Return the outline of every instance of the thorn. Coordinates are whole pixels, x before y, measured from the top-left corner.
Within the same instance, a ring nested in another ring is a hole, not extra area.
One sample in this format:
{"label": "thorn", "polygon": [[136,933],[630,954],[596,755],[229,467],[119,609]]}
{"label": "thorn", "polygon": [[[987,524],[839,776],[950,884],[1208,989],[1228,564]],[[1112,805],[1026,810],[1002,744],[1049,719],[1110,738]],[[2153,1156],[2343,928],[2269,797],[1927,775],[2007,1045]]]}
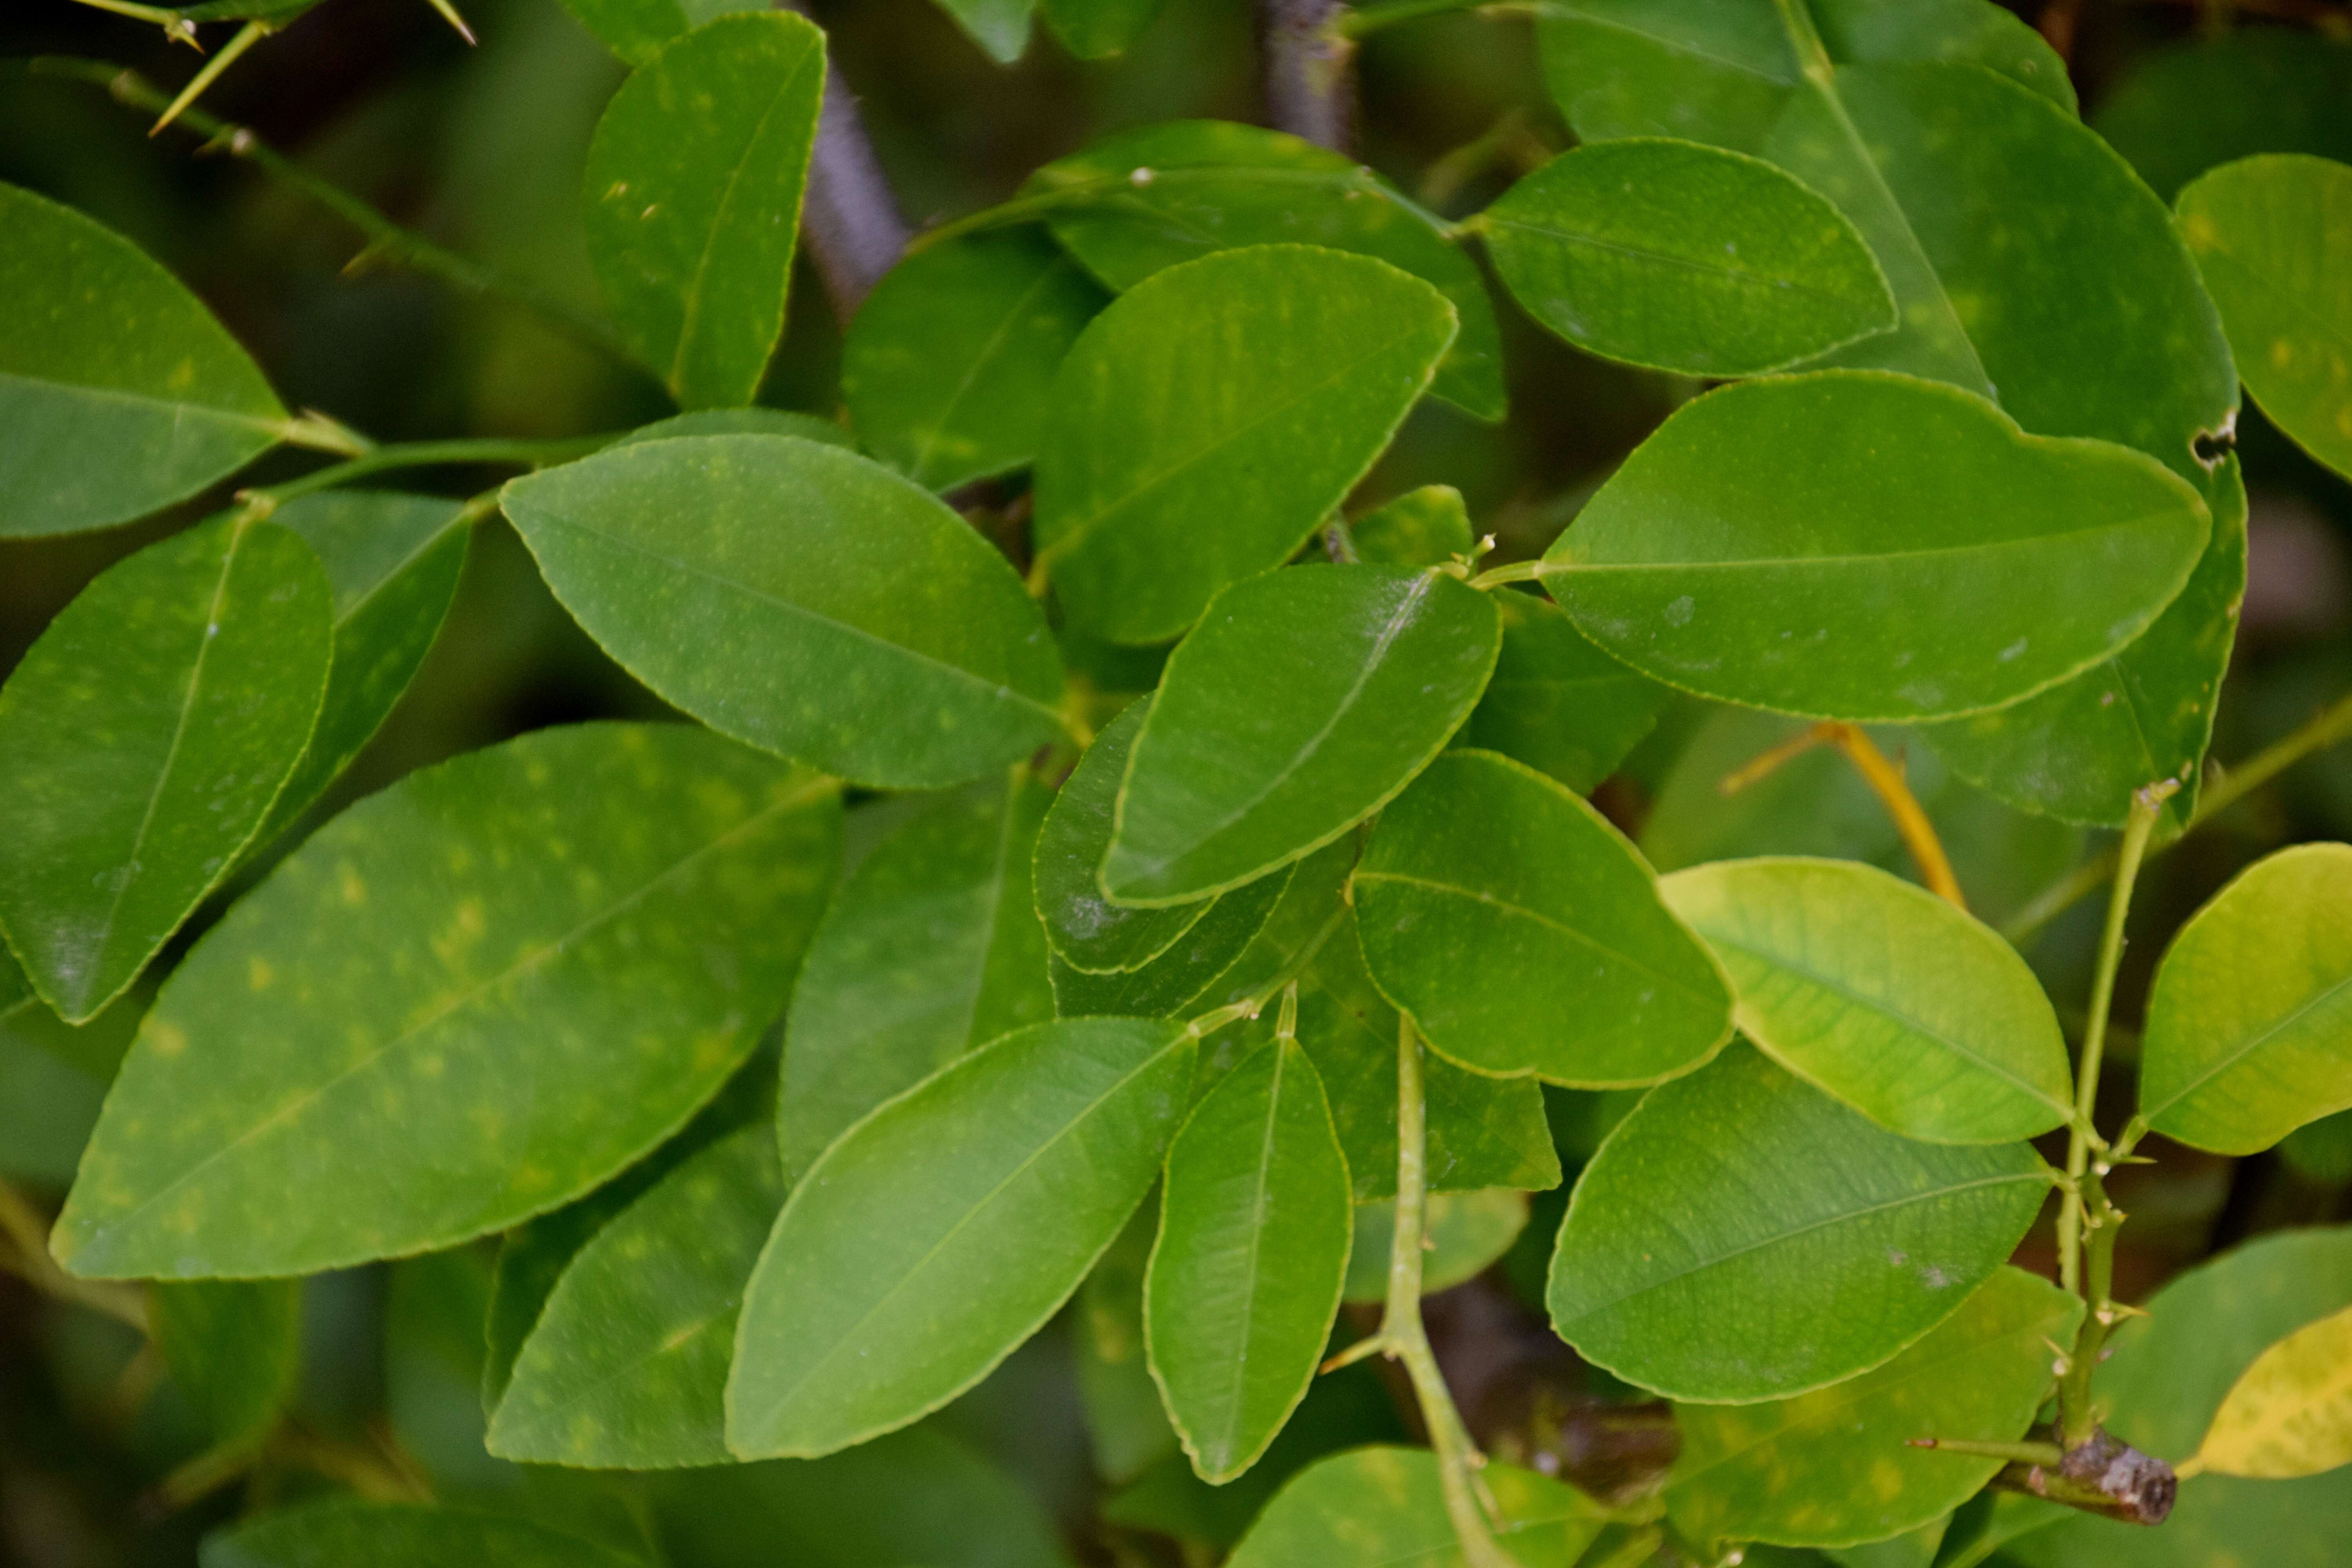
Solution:
{"label": "thorn", "polygon": [[477,37],[450,0],[427,0],[428,4],[456,30],[468,46],[478,45]]}
{"label": "thorn", "polygon": [[256,43],[275,30],[270,25],[258,19],[247,22],[218,54],[211,58],[159,118],[148,133],[150,137],[155,136],[169,126],[239,58]]}

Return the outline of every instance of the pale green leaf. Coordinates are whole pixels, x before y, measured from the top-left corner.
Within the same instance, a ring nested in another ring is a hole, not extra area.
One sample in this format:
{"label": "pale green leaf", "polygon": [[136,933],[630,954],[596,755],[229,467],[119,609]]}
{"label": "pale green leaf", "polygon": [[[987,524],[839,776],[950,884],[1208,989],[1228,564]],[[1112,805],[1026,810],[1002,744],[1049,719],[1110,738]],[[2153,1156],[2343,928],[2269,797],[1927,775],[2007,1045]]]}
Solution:
{"label": "pale green leaf", "polygon": [[778,11],[720,17],[666,44],[623,84],[598,124],[588,153],[583,191],[588,252],[616,322],[642,361],[685,408],[751,404],[781,332],[804,183],[824,78],[824,35],[803,16]]}
{"label": "pale green leaf", "polygon": [[669,700],[726,733],[865,784],[913,788],[961,784],[1022,759],[1058,735],[1062,672],[1045,621],[1007,563],[953,512],[904,478],[841,448],[771,435],[719,435],[641,443],[511,482],[503,501],[560,599],[622,664]]}
{"label": "pale green leaf", "polygon": [[1135,742],[1100,879],[1112,900],[1148,906],[1184,903],[1250,881],[1331,841],[1394,796],[1434,756],[1475,703],[1496,658],[1500,627],[1490,599],[1445,574],[1364,565],[1287,569],[1241,584],[1219,597],[1198,630],[1171,657],[1160,689]]}
{"label": "pale green leaf", "polygon": [[1732,981],[1739,1031],[1782,1066],[1894,1131],[1935,1143],[1990,1143],[2036,1136],[2072,1118],[2071,1068],[2058,1019],[2032,970],[1998,935],[1943,899],[1874,868],[1846,860],[1773,858],[1720,862],[1674,873],[1658,885],[1666,904],[1709,942]]}
{"label": "pale green leaf", "polygon": [[55,1235],[59,1260],[85,1276],[184,1278],[304,1273],[446,1246],[508,1226],[576,1197],[654,1148],[718,1089],[781,1007],[834,871],[839,806],[833,784],[686,726],[594,724],[544,731],[416,773],[331,822],[209,931],[165,986],[125,1062]]}
{"label": "pale green leaf", "polygon": [[1297,1043],[1278,1039],[1247,1056],[1196,1108],[1169,1151],[1160,1232],[1145,1284],[1145,1327],[1151,1369],[1197,1473],[1214,1485],[1233,1479],[1258,1461],[1307,1392],[1323,1354],[1347,1274],[1352,1229],[1349,1174],[1316,1068]]}
{"label": "pale green leaf", "polygon": [[2124,647],[2179,594],[2207,544],[2209,514],[2192,488],[2147,456],[2106,442],[2029,437],[1994,405],[1948,386],[1881,374],[1829,371],[1734,384],[1686,405],[1626,461],[1547,555],[1545,585],[1582,631],[1612,655],[1668,683],[1727,700],[1820,717],[1875,721],[1939,717],[2001,706],[2074,676]]}
{"label": "pale green leaf", "polygon": [[1064,362],[1053,391],[1054,414],[1037,458],[1036,548],[1074,622],[1118,643],[1149,643],[1181,635],[1226,586],[1276,567],[1332,512],[1386,446],[1454,335],[1455,310],[1429,285],[1373,258],[1302,246],[1261,246],[1214,254],[1152,274],[1097,316]]}
{"label": "pale green leaf", "polygon": [[2265,1350],[2232,1387],[2208,1430],[2197,1457],[2203,1469],[2218,1474],[2271,1479],[2291,1479],[2315,1475],[2352,1463],[2352,1308],[2305,1325]]}
{"label": "pale green leaf", "polygon": [[1599,143],[1565,153],[1523,179],[1475,220],[1506,286],[1537,321],[1570,342],[1603,357],[1693,375],[1737,377],[1780,369],[1896,327],[1895,302],[1876,259],[1851,221],[1828,201],[1761,159],[1685,142],[1643,137]]}
{"label": "pale green leaf", "polygon": [[2242,872],[2180,930],[2160,965],[2147,1007],[2140,1060],[2140,1121],[2170,1138],[2221,1153],[2249,1154],[2263,1151],[2306,1122],[2352,1106],[2352,846],[2311,843],[2280,851]]}
{"label": "pale green leaf", "polygon": [[257,830],[309,741],[327,682],[333,634],[329,581],[302,541],[276,525],[230,514],[153,544],[102,573],[56,617],[0,689],[0,797],[8,801],[9,830],[0,836],[0,926],[41,997],[69,1021],[85,1021],[121,992],[230,868]]}
{"label": "pale green leaf", "polygon": [[895,831],[865,858],[835,897],[802,966],[787,1017],[777,1129],[788,1177],[805,1171],[835,1137],[880,1104],[979,1044],[1055,1016],[1045,932],[1034,911],[1029,869],[1049,794],[1024,774],[940,803]]}
{"label": "pale green leaf", "polygon": [[298,1279],[157,1282],[148,1294],[151,1332],[173,1381],[203,1419],[216,1447],[239,1452],[260,1445],[293,1394],[299,1367],[301,1286]]}
{"label": "pale green leaf", "polygon": [[1356,876],[1355,899],[1365,960],[1376,983],[1442,1056],[1478,1071],[1601,1089],[1655,1081],[1696,1068],[1730,1038],[1732,990],[1715,957],[1660,900],[1654,877],[1629,843],[1591,807],[1556,781],[1493,752],[1461,751],[1441,756],[1383,815]]}
{"label": "pale green leaf", "polygon": [[[1433,1194],[1426,1200],[1422,1287],[1424,1294],[1444,1290],[1476,1277],[1508,1251],[1528,1222],[1528,1205],[1526,1193],[1502,1187],[1463,1193]],[[1354,1213],[1355,1242],[1349,1259],[1345,1300],[1368,1305],[1384,1300],[1392,1255],[1395,1206],[1393,1200],[1360,1205]]]}
{"label": "pale green leaf", "polygon": [[865,1119],[829,1148],[793,1190],[747,1292],[727,1396],[729,1447],[740,1457],[810,1457],[832,1452],[909,1423],[975,1384],[1060,1308],[1128,1221],[1150,1187],[1185,1109],[1195,1040],[1179,1026],[1127,1018],[1065,1021],[1022,1030],[960,1060]]}
{"label": "pale green leaf", "polygon": [[1675,694],[1594,647],[1555,605],[1530,594],[1506,593],[1494,595],[1504,633],[1496,671],[1472,716],[1457,737],[1460,743],[1502,753],[1549,774],[1578,794],[1590,794],[1652,730]]}
{"label": "pale green leaf", "polygon": [[1880,1128],[1738,1044],[1703,1070],[1654,1089],[1610,1137],[1578,1183],[1553,1259],[1548,1300],[1556,1330],[1586,1358],[1634,1383],[1684,1401],[1740,1403],[1794,1396],[1883,1364],[1942,1322],[2006,1259],[2042,1207],[2052,1176],[2027,1144],[1955,1148],[1913,1142]]}
{"label": "pale green leaf", "polygon": [[417,1568],[421,1564],[476,1563],[497,1568],[639,1568],[638,1561],[581,1538],[523,1520],[469,1510],[335,1498],[257,1515],[205,1539],[201,1554],[202,1568]]}
{"label": "pale green leaf", "polygon": [[257,367],[198,300],[172,275],[121,237],[78,212],[14,186],[0,184],[0,222],[9,237],[0,255],[0,537],[63,533],[129,521],[194,494],[277,444],[287,416]]}
{"label": "pale green leaf", "polygon": [[[1426,1449],[1381,1447],[1358,1449],[1323,1460],[1297,1476],[1277,1494],[1230,1559],[1229,1568],[1461,1568],[1465,1562],[1446,1512],[1435,1458]],[[1607,1517],[1601,1507],[1562,1483],[1507,1465],[1490,1465],[1481,1474],[1505,1521],[1495,1534],[1511,1557],[1527,1568],[1549,1568],[1574,1561],[1599,1533]]]}

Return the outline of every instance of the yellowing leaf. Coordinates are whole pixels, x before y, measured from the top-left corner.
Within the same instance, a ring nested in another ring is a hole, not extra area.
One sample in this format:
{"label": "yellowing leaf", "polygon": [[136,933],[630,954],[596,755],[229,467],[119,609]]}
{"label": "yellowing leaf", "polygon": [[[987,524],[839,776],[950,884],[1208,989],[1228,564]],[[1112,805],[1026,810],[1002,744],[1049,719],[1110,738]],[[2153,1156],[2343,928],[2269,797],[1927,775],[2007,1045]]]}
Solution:
{"label": "yellowing leaf", "polygon": [[2352,1462],[2352,1308],[2304,1326],[2266,1349],[2231,1388],[2206,1435],[2198,1456],[2203,1468],[2221,1474],[2268,1479],[2288,1479],[2318,1474]]}

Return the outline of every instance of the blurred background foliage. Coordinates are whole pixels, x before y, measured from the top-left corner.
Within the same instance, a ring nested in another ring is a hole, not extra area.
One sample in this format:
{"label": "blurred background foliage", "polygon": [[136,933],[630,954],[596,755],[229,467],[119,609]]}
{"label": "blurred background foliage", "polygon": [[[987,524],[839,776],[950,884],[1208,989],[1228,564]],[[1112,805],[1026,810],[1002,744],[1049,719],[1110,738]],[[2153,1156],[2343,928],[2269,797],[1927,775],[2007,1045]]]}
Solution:
{"label": "blurred background foliage", "polygon": [[[343,1482],[516,1507],[679,1565],[1208,1562],[1288,1470],[1328,1447],[1406,1435],[1404,1416],[1369,1367],[1325,1382],[1268,1461],[1231,1489],[1201,1487],[1176,1455],[1125,1447],[1083,1414],[1117,1406],[1116,1324],[1080,1331],[1092,1293],[980,1389],[919,1429],[830,1461],[614,1480],[502,1464],[483,1453],[478,1391],[488,1253],[476,1247],[310,1281],[296,1430],[310,1451],[259,1476],[247,1502]],[[0,69],[0,177],[66,201],[126,234],[194,287],[264,364],[289,406],[321,408],[383,441],[458,436],[558,437],[634,426],[667,411],[656,386],[514,308],[375,263],[340,219],[178,130],[160,134],[100,89]],[[554,0],[468,0],[471,48],[420,0],[328,0],[253,50],[204,103],[430,237],[593,310],[577,194],[590,130],[623,69]],[[815,5],[905,214],[919,227],[1003,200],[1034,167],[1118,129],[1178,117],[1258,118],[1255,16],[1247,0],[1172,0],[1123,58],[1076,62],[1042,28],[1016,65],[994,65],[932,0],[844,0]],[[198,1536],[237,1504],[234,1489],[177,1507],[158,1488],[204,1446],[199,1418],[134,1332],[100,1314],[58,1306],[0,1274],[0,1564],[191,1563]],[[2254,152],[2304,151],[2352,161],[2352,8],[2330,0],[2055,0],[2017,7],[2068,54],[2087,114],[2165,198],[2205,167]],[[1356,500],[1365,507],[1428,481],[1456,485],[1507,559],[1539,552],[1621,458],[1696,385],[1586,358],[1534,327],[1498,292],[1514,411],[1495,426],[1426,402]],[[501,521],[481,527],[454,614],[422,677],[317,817],[412,769],[539,725],[665,710],[570,625]],[[1540,89],[1529,19],[1507,6],[1423,18],[1371,36],[1360,54],[1360,157],[1442,214],[1472,213],[1571,140]],[[2352,489],[2304,458],[2247,406],[2238,439],[2252,495],[2250,595],[2213,754],[2243,759],[2352,687]],[[1674,710],[1598,797],[1661,867],[1767,851],[1849,854],[1903,868],[1893,829],[1834,754],[1817,751],[1729,801],[1716,781],[1792,731],[1794,721],[1691,701]],[[1657,1434],[1529,1313],[1565,1190],[1536,1196],[1522,1240],[1486,1272],[1434,1300],[1432,1326],[1465,1410],[1498,1451],[1596,1468],[1655,1463]],[[2260,1231],[2352,1216],[2352,1112],[2306,1129],[2278,1152],[2235,1162],[2170,1147],[2115,1184],[2127,1211],[2118,1294],[2139,1296],[2190,1261]],[[47,1208],[60,1192],[145,997],[137,993],[79,1031],[29,1005],[0,1017],[0,1173]],[[2352,837],[2352,747],[2310,759],[2158,863],[2145,880],[2121,991],[2126,1025],[2168,933],[2240,866],[2283,842]],[[2014,814],[1949,779],[1915,747],[1908,763],[1978,908],[1997,921],[2087,851],[2086,835]],[[0,542],[0,671],[97,571],[222,504],[226,488],[165,515],[96,535]],[[57,0],[11,0],[0,23],[0,58],[63,54],[121,63],[173,91],[198,63],[152,26]],[[840,325],[805,263],[762,402],[835,417]],[[2031,954],[2063,1002],[2084,990],[2097,912],[2088,901],[2044,932]],[[1571,1176],[1629,1097],[1554,1093],[1554,1131]],[[497,473],[448,468],[410,480],[455,496],[478,492]],[[281,450],[243,482],[282,480],[320,459]],[[2046,1229],[2019,1261],[2048,1267]]]}

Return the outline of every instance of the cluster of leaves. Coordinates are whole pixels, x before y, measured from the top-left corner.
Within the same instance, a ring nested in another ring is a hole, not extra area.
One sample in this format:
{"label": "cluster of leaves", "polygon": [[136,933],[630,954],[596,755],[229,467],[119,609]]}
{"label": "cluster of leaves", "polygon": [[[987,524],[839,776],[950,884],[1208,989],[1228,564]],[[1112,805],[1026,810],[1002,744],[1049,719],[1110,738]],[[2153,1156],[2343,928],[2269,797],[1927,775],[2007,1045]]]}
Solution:
{"label": "cluster of leaves", "polygon": [[[2206,1489],[2315,1477],[2352,1458],[2352,1256],[2334,1231],[2251,1247],[2173,1286],[2113,1344],[2111,1172],[2147,1136],[2243,1155],[2352,1104],[2352,848],[2304,845],[2249,868],[2173,940],[2148,1000],[2136,1118],[2109,1138],[2092,1121],[2120,924],[2112,926],[2080,1068],[2034,972],[1959,900],[1843,858],[1702,858],[1662,878],[1589,798],[1680,693],[1805,720],[1874,757],[1858,725],[1897,725],[1954,775],[2023,814],[2126,832],[2116,921],[2147,844],[2190,825],[2244,584],[2246,500],[2228,444],[2241,383],[2314,458],[2352,475],[2352,168],[2305,155],[2233,162],[2163,202],[2076,114],[2063,65],[2030,29],[1979,0],[1560,0],[1538,26],[1547,80],[1582,143],[1453,226],[1339,154],[1270,131],[1199,121],[1129,132],[1040,168],[1009,203],[926,235],[857,312],[843,356],[844,426],[752,406],[780,334],[826,71],[822,32],[790,12],[576,0],[575,13],[633,68],[587,149],[586,234],[615,332],[683,412],[641,429],[531,454],[538,469],[467,503],[350,485],[408,460],[283,406],[245,352],[172,276],[88,216],[0,186],[0,532],[65,533],[144,517],[292,440],[356,454],[134,553],[86,587],[0,688],[0,1004],[84,1025],[135,989],[206,900],[283,840],[382,723],[436,637],[478,519],[502,510],[580,627],[692,723],[591,723],[539,731],[415,773],[326,822],[217,916],[162,981],[110,1086],[48,1246],[75,1279],[146,1281],[155,1339],[231,1459],[266,1439],[290,1384],[297,1279],[499,1237],[481,1394],[491,1453],[539,1465],[640,1471],[815,1459],[788,1489],[843,1491],[1078,1298],[1095,1419],[1131,1475],[1174,1448],[1213,1488],[1270,1462],[1334,1349],[1402,1362],[1432,1440],[1323,1458],[1227,1533],[1235,1564],[1719,1562],[1745,1543],[1961,1563],[2113,1549],[2061,1503],[2163,1517],[2077,1471],[2110,1427]],[[1588,1363],[1671,1403],[1681,1454],[1656,1486],[1606,1499],[1471,1452],[1420,1326],[1419,1298],[1498,1257],[1562,1173],[1542,1086],[1609,1092],[1613,1126],[1580,1173],[1546,1262],[1550,1323]],[[1421,398],[1502,417],[1501,335],[1474,244],[1520,310],[1590,354],[1708,381],[1622,465],[1543,557],[1493,568],[1456,493],[1423,489],[1349,523],[1341,508]],[[600,1550],[525,1521],[337,1499],[257,1516],[216,1542],[218,1563],[594,1561]],[[1024,475],[1029,526],[1000,550],[939,494]],[[1150,9],[1048,2],[1056,31],[1116,47]],[[2055,1193],[2067,1289],[2007,1263]],[[1029,6],[961,4],[975,37],[1017,54]],[[1333,1344],[1345,1300],[1385,1302],[1370,1340]]]}

